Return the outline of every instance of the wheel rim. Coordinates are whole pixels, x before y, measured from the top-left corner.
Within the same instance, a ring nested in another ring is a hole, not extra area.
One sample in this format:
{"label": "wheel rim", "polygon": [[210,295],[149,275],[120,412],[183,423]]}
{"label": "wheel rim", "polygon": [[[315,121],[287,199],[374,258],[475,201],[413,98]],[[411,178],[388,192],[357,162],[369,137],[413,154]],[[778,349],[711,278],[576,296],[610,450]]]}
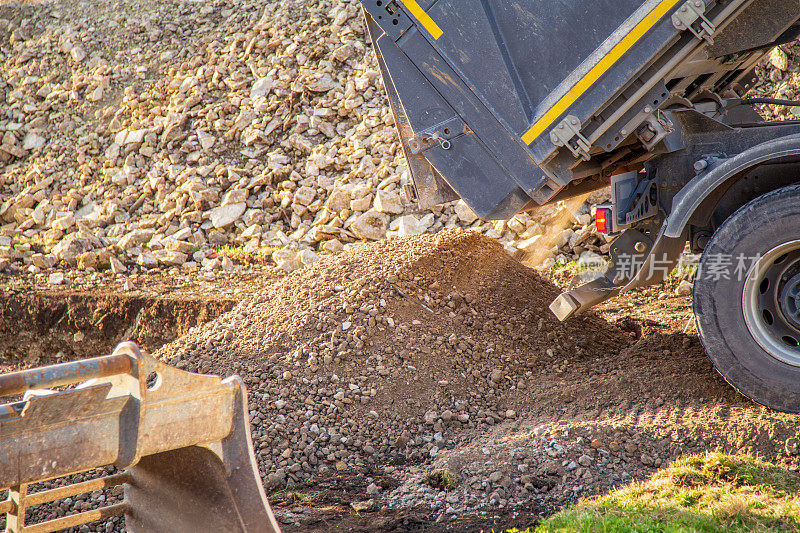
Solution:
{"label": "wheel rim", "polygon": [[786,364],[800,367],[800,239],[775,247],[757,260],[748,272],[743,291],[743,311],[746,324],[752,337],[769,355]]}

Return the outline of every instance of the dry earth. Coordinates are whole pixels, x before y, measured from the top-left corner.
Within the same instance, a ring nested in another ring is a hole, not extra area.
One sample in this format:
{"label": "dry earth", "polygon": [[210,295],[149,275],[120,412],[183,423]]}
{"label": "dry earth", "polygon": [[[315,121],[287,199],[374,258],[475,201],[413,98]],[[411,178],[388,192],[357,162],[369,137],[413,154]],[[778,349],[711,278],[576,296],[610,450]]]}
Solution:
{"label": "dry earth", "polygon": [[[24,356],[7,347],[27,345],[34,334],[39,343],[38,363],[84,354],[77,346],[110,347],[123,329],[179,368],[243,377],[248,387],[254,443],[263,480],[285,531],[397,531],[478,530],[533,523],[566,503],[648,475],[677,456],[711,450],[752,453],[798,468],[798,417],[768,411],[736,393],[713,371],[692,328],[682,333],[691,315],[689,297],[676,296],[672,285],[626,295],[585,316],[560,324],[545,308],[559,288],[506,254],[500,245],[474,232],[450,230],[431,236],[397,238],[358,246],[289,275],[266,274],[257,288],[250,280],[221,279],[222,291],[240,287],[235,307],[229,299],[187,295],[181,283],[149,280],[163,295],[127,297],[110,290],[98,297],[63,293],[5,294],[0,313],[7,367],[27,366]],[[453,473],[455,486],[442,491],[423,480],[438,469]],[[158,320],[160,337],[143,325],[131,327],[138,312]],[[73,341],[78,332],[86,335],[80,344]]]}
{"label": "dry earth", "polygon": [[[563,504],[648,475],[676,456],[713,450],[753,453],[798,468],[798,418],[766,410],[737,394],[713,371],[692,328],[690,297],[676,295],[676,282],[619,298],[562,325],[550,315],[546,305],[569,280],[549,269],[546,278],[513,258],[547,266],[608,250],[606,239],[593,231],[589,202],[562,203],[503,222],[480,222],[462,201],[420,212],[399,194],[407,171],[355,0],[304,2],[217,0],[210,2],[0,2],[0,308],[0,372],[99,354],[128,338],[183,369],[244,377],[248,386],[254,442],[264,483],[285,531],[471,531],[531,524]],[[786,45],[758,69],[757,95],[796,98],[799,74],[796,45]],[[59,516],[120,498],[115,491],[99,491],[33,512],[36,518]],[[800,109],[778,106],[761,110],[773,118],[792,118]],[[81,530],[114,531],[122,526],[117,519]],[[233,245],[247,252],[232,259],[219,245]],[[429,475],[439,470],[453,474],[453,485]]]}

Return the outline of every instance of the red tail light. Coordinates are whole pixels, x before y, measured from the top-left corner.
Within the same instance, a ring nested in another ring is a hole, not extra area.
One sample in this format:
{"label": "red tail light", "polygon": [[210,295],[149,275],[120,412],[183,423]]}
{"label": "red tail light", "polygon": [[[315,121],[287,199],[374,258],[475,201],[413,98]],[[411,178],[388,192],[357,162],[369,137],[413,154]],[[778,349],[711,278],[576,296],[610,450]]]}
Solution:
{"label": "red tail light", "polygon": [[595,220],[597,232],[602,233],[609,233],[610,227],[610,223],[612,214],[610,208],[599,208],[599,206],[596,210]]}

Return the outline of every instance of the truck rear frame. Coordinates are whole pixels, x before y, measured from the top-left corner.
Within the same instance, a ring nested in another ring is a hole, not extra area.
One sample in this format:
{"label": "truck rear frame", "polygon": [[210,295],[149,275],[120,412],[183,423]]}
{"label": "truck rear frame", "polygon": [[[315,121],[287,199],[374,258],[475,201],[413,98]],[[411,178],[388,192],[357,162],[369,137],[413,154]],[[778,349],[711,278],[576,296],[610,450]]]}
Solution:
{"label": "truck rear frame", "polygon": [[[723,288],[719,279],[695,279],[695,311],[701,338],[716,367],[737,389],[767,406],[800,413],[800,258],[794,258],[794,248],[775,256],[784,244],[800,240],[800,220],[795,225],[791,202],[800,198],[795,186],[800,180],[800,121],[764,122],[746,95],[755,82],[755,65],[773,48],[800,36],[800,3],[795,0],[573,0],[569,2],[526,0],[361,0],[413,180],[408,192],[424,207],[461,198],[483,219],[507,219],[522,211],[611,185],[609,229],[616,237],[611,246],[609,268],[603,276],[559,296],[550,308],[562,321],[624,291],[662,281],[679,260],[687,242],[694,252],[703,253],[700,269],[719,271],[718,255],[754,259],[739,270],[738,283]],[[721,248],[726,227],[741,230],[743,243],[756,234],[753,224],[770,224],[776,216],[790,225],[773,243],[761,236],[743,248],[732,243]],[[736,318],[722,326],[715,305]],[[770,103],[797,105],[792,101],[766,100]],[[766,292],[753,296],[754,283]],[[762,264],[762,257],[772,257],[773,263]]]}

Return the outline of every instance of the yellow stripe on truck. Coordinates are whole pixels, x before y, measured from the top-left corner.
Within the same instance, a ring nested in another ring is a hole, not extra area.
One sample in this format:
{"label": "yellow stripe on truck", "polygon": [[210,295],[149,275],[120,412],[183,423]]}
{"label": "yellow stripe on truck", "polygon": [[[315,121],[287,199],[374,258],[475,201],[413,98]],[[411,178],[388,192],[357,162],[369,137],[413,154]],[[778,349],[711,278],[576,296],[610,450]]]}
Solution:
{"label": "yellow stripe on truck", "polygon": [[433,20],[419,5],[416,0],[400,0],[410,12],[415,19],[431,34],[434,39],[438,39],[444,33]]}
{"label": "yellow stripe on truck", "polygon": [[669,11],[681,0],[663,0],[616,45],[580,80],[551,108],[540,118],[539,118],[521,138],[528,146],[535,140],[609,69]]}

